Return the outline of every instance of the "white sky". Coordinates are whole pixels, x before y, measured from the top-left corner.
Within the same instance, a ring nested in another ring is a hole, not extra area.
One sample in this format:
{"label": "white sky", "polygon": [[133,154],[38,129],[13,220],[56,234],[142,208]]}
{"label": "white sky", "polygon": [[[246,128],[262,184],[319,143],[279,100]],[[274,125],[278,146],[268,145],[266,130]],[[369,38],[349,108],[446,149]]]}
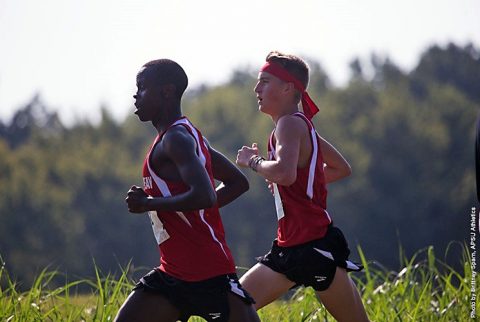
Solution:
{"label": "white sky", "polygon": [[97,121],[101,104],[107,105],[114,116],[121,120],[133,110],[131,97],[135,90],[135,75],[142,64],[150,60],[164,57],[174,59],[183,66],[189,76],[191,88],[203,83],[214,85],[228,80],[234,68],[245,66],[261,67],[267,53],[274,49],[303,56],[320,62],[336,85],[342,85],[349,77],[348,63],[356,56],[368,61],[372,52],[388,56],[400,67],[407,71],[415,66],[421,53],[431,44],[445,45],[449,40],[463,46],[469,41],[480,47],[480,0],[406,0],[400,1],[378,0],[243,0],[239,1],[221,0],[136,0],[0,0],[0,119],[9,120],[15,111],[26,103],[38,92],[47,106],[59,112],[65,122],[86,118]]}

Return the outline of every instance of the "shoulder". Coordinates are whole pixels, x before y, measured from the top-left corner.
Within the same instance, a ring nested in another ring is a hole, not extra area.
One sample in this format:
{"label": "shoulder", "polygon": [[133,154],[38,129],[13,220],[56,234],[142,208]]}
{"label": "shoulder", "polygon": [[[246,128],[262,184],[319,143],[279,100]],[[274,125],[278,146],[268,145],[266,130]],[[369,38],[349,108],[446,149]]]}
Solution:
{"label": "shoulder", "polygon": [[188,150],[196,148],[196,142],[192,134],[188,131],[186,127],[182,125],[176,125],[167,130],[162,140],[162,144],[164,149],[166,153],[177,152]]}
{"label": "shoulder", "polygon": [[305,121],[300,117],[293,115],[285,115],[280,118],[277,122],[276,131],[277,134],[282,134],[282,133],[290,135],[300,135],[308,132],[308,126]]}

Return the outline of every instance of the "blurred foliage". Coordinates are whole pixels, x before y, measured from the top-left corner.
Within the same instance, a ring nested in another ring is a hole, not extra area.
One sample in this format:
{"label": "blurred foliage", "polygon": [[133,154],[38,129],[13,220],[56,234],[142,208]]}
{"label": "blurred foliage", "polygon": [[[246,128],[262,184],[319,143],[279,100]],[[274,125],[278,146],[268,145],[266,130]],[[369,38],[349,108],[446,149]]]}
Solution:
{"label": "blurred foliage", "polygon": [[[312,70],[309,92],[322,109],[314,120],[319,133],[337,147],[351,163],[353,170],[351,177],[329,186],[329,211],[336,224],[343,229],[353,250],[360,243],[367,257],[388,266],[398,266],[397,247],[401,243],[408,255],[430,244],[445,250],[449,241],[467,239],[471,207],[475,205],[473,148],[475,120],[480,106],[480,52],[472,45],[461,47],[450,44],[444,48],[433,46],[422,53],[417,68],[405,73],[387,58],[372,57],[373,76],[367,78],[364,73],[365,68],[357,58],[351,62],[352,77],[346,87],[334,88],[318,62],[308,60]],[[40,270],[49,265],[75,275],[90,275],[93,261],[104,271],[115,271],[130,260],[137,266],[153,266],[158,264],[158,254],[147,216],[129,214],[124,203],[125,193],[132,184],[141,185],[141,165],[146,151],[155,135],[154,128],[132,116],[119,123],[112,118],[107,109],[102,109],[102,120],[97,126],[82,121],[65,128],[55,113],[49,112],[38,95],[19,110],[8,124],[0,123],[0,253],[12,273],[27,285]],[[241,146],[257,142],[265,155],[267,138],[274,125],[269,117],[258,112],[254,92],[256,72],[246,69],[235,70],[229,82],[217,87],[202,87],[188,91],[183,103],[184,112],[216,148],[232,160]],[[246,169],[251,185],[250,191],[222,210],[228,240],[238,266],[249,267],[254,263],[254,257],[266,253],[276,232],[276,222],[273,201],[262,179]]]}

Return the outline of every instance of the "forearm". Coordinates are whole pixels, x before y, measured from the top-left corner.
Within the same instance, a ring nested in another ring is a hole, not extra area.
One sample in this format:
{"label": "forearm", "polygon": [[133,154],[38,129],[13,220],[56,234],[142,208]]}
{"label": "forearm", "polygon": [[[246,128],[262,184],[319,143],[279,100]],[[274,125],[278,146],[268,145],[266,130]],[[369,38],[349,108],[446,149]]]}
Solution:
{"label": "forearm", "polygon": [[164,197],[149,197],[145,202],[145,207],[147,211],[190,211],[194,210],[210,208],[215,204],[216,200],[216,196],[212,188],[212,193],[207,193],[204,191],[195,191],[193,188],[188,191],[174,196]]}
{"label": "forearm", "polygon": [[249,189],[249,185],[246,179],[242,182],[228,183],[222,183],[218,186],[216,190],[217,200],[218,207],[220,208],[232,202]]}
{"label": "forearm", "polygon": [[351,170],[350,166],[342,168],[336,168],[325,165],[324,170],[325,177],[325,181],[327,184],[330,183],[334,182],[349,176],[351,174]]}
{"label": "forearm", "polygon": [[341,179],[346,177],[350,175],[352,170],[348,162],[336,148],[324,139],[320,137],[321,150],[323,154],[324,160],[324,170],[326,183],[330,183]]}
{"label": "forearm", "polygon": [[281,160],[275,160],[269,161],[263,160],[265,161],[260,162],[255,166],[251,168],[264,178],[271,182],[282,185],[287,186],[291,185],[296,179],[296,172],[292,171],[289,167],[285,167]]}

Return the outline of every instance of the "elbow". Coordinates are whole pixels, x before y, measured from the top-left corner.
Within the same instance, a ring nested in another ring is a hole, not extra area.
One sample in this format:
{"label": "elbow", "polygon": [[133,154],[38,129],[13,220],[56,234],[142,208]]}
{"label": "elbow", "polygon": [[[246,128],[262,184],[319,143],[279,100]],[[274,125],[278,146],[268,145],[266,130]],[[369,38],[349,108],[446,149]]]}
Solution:
{"label": "elbow", "polygon": [[351,175],[352,173],[352,169],[350,165],[350,164],[347,163],[343,170],[343,177],[347,177]]}
{"label": "elbow", "polygon": [[197,197],[194,198],[197,202],[195,207],[192,208],[196,209],[205,209],[213,207],[217,202],[217,196],[214,190],[213,189],[209,189],[209,191],[203,191],[198,194]]}
{"label": "elbow", "polygon": [[217,202],[217,197],[216,193],[212,188],[209,194],[208,195],[208,199],[207,197],[205,201],[206,205],[205,208],[210,208],[214,206]]}
{"label": "elbow", "polygon": [[[334,176],[338,178],[334,180],[336,180],[341,179],[350,176],[352,173],[352,169],[350,165],[347,161],[343,160],[345,161],[340,164],[339,164],[335,167],[330,166],[330,170],[331,169],[337,174]],[[329,167],[328,163],[325,167]],[[324,170],[325,172],[325,168],[324,166]]]}
{"label": "elbow", "polygon": [[242,194],[248,191],[250,187],[249,188],[249,184],[248,180],[245,175],[242,174],[242,176],[238,183],[239,189],[241,193],[239,194]]}

